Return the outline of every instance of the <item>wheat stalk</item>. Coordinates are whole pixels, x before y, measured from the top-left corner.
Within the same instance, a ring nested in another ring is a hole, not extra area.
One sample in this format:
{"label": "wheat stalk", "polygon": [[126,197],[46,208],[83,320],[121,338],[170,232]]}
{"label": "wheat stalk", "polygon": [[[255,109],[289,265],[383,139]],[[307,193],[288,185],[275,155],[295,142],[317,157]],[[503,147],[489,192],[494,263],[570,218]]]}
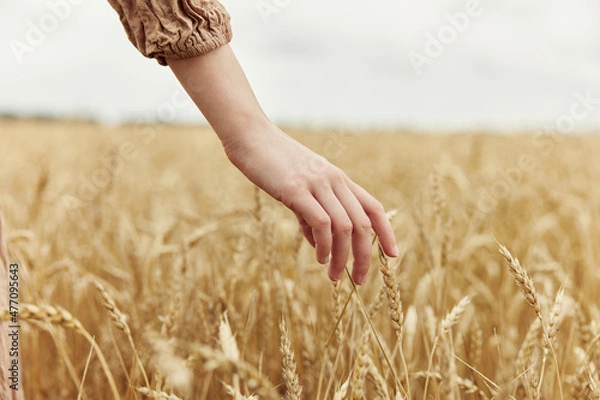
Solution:
{"label": "wheat stalk", "polygon": [[521,265],[518,259],[514,257],[506,247],[499,242],[497,242],[498,247],[500,252],[504,258],[510,272],[513,276],[518,287],[519,287],[527,302],[534,310],[537,316],[543,324],[543,322],[539,297],[533,283],[533,281],[529,274]]}
{"label": "wheat stalk", "polygon": [[[541,312],[541,307],[538,294],[534,286],[533,281],[528,272],[521,265],[518,259],[512,256],[508,249],[499,242],[497,243],[500,253],[502,254],[509,269],[514,278],[517,285],[520,289],[529,305],[533,308],[540,321],[544,334],[544,343],[549,349],[552,355],[555,367],[557,372],[559,371],[558,362],[543,318]],[[540,378],[537,387],[537,396],[539,396],[544,376],[545,358],[544,356],[541,368]],[[560,374],[557,373],[557,377],[560,399],[564,398],[562,387],[562,383],[560,379]]]}
{"label": "wheat stalk", "polygon": [[188,363],[192,364],[198,360],[203,361],[203,366],[206,371],[219,371],[239,376],[246,384],[250,389],[255,391],[261,398],[272,399],[279,399],[277,392],[270,381],[266,378],[253,366],[241,360],[234,360],[228,357],[222,351],[216,350],[206,346],[196,345],[193,352],[188,358]]}
{"label": "wheat stalk", "polygon": [[168,310],[167,315],[163,317],[159,317],[159,319],[162,323],[161,330],[161,336],[167,338],[174,337],[179,327],[179,323],[181,318],[181,294],[176,294],[170,302]]}
{"label": "wheat stalk", "polygon": [[347,398],[347,394],[350,386],[350,380],[352,375],[351,375],[346,379],[348,380],[344,381],[340,387],[336,389],[334,393],[333,400],[343,400]]}
{"label": "wheat stalk", "polygon": [[537,345],[539,333],[541,328],[541,324],[540,320],[536,318],[530,325],[523,341],[521,345],[517,354],[517,362],[520,362],[523,367],[523,370],[525,370],[529,364],[530,357],[532,348]]}
{"label": "wheat stalk", "polygon": [[[47,323],[69,329],[85,337],[96,352],[108,381],[114,399],[121,399],[115,382],[109,367],[100,348],[92,336],[83,326],[80,321],[75,318],[67,311],[60,307],[55,307],[48,305],[40,305],[40,306],[22,303],[19,306],[18,316],[20,320]],[[0,311],[0,320],[6,321],[10,321],[13,317],[6,308]]]}
{"label": "wheat stalk", "polygon": [[380,271],[382,275],[386,293],[388,300],[390,318],[398,340],[402,341],[402,335],[403,313],[399,287],[391,268],[389,264],[389,260],[385,254],[381,245],[378,246],[379,256],[379,261]]}
{"label": "wheat stalk", "polygon": [[351,391],[353,400],[360,400],[365,399],[365,392],[364,388],[365,384],[365,379],[367,375],[369,367],[368,359],[369,355],[369,347],[370,335],[368,330],[363,333],[357,351],[354,362],[353,371],[351,377]]}
{"label": "wheat stalk", "polygon": [[260,400],[258,396],[254,395],[252,395],[246,396],[241,394],[239,388],[224,383],[224,386],[226,390],[227,394],[228,394],[233,397],[233,400]]}
{"label": "wheat stalk", "polygon": [[283,375],[287,390],[287,398],[290,400],[301,400],[302,387],[300,386],[299,379],[296,369],[296,364],[293,351],[291,349],[291,344],[288,331],[284,319],[282,318],[280,323],[281,339],[280,351],[283,358]]}
{"label": "wheat stalk", "polygon": [[453,325],[455,325],[465,311],[471,300],[470,296],[465,296],[459,301],[445,317],[442,321],[440,325],[441,333],[447,335],[450,331]]}
{"label": "wheat stalk", "polygon": [[544,347],[547,351],[550,348],[558,335],[559,327],[563,317],[565,295],[564,294],[564,287],[557,292],[554,303],[551,310],[548,321],[548,324],[546,328],[547,336],[544,341]]}
{"label": "wheat stalk", "polygon": [[[472,380],[465,378],[460,377],[456,377],[456,382],[459,388],[466,394],[477,394],[477,396],[483,399],[489,399],[489,396],[475,384]],[[438,381],[442,381],[444,379],[440,373],[434,372],[419,371],[413,374],[413,376],[421,378],[432,378]]]}
{"label": "wheat stalk", "polygon": [[219,324],[218,336],[220,345],[223,353],[226,357],[234,361],[237,361],[241,359],[239,350],[237,344],[236,340],[232,332],[230,324],[226,312],[222,314],[221,320]]}
{"label": "wheat stalk", "polygon": [[149,397],[153,399],[166,400],[182,400],[182,399],[173,394],[171,394],[161,391],[156,390],[146,387],[137,387],[136,391],[147,397]]}
{"label": "wheat stalk", "polygon": [[335,337],[339,345],[342,340],[343,331],[342,316],[342,280],[338,281],[332,281],[332,306],[333,320],[336,321],[335,333]]}
{"label": "wheat stalk", "polygon": [[367,359],[368,374],[367,376],[373,383],[376,393],[376,398],[384,400],[389,398],[389,395],[387,387],[387,382],[381,374],[375,365],[371,357],[368,354]]}
{"label": "wheat stalk", "polygon": [[102,284],[96,281],[95,285],[103,300],[102,305],[108,312],[111,319],[117,328],[123,332],[124,332],[133,351],[136,362],[143,376],[146,387],[150,387],[149,379],[138,353],[131,334],[131,330],[128,324],[126,315],[119,310],[114,301]]}
{"label": "wheat stalk", "polygon": [[468,354],[471,365],[477,366],[481,361],[482,357],[483,343],[483,332],[481,328],[476,321],[470,332],[469,352]]}

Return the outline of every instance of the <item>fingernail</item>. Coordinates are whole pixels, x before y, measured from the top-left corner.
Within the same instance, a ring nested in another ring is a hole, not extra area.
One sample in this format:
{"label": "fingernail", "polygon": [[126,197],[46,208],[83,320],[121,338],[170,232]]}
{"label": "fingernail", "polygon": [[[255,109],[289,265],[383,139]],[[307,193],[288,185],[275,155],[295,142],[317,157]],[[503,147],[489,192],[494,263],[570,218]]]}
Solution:
{"label": "fingernail", "polygon": [[323,260],[322,264],[325,264],[329,262],[330,256],[328,255],[327,254]]}
{"label": "fingernail", "polygon": [[399,250],[397,244],[394,244],[393,251],[394,258],[395,257],[399,256]]}
{"label": "fingernail", "polygon": [[334,272],[330,270],[328,273],[329,276],[332,281],[339,281],[341,278],[341,274],[337,273],[334,273]]}
{"label": "fingernail", "polygon": [[356,277],[355,282],[358,285],[363,285],[366,281],[366,276],[364,275],[358,277]]}

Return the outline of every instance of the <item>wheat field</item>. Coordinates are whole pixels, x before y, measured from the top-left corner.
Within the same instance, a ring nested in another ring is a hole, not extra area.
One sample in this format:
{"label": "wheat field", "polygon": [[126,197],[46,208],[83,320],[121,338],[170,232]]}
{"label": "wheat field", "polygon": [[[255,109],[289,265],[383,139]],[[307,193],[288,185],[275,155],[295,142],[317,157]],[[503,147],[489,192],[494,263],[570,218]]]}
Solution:
{"label": "wheat field", "polygon": [[401,132],[356,132],[293,130],[287,132],[345,170],[351,178],[377,197],[389,212],[402,256],[391,260],[379,254],[376,240],[367,284],[355,288],[347,276],[333,285],[300,234],[293,214],[252,186],[226,159],[215,136],[206,128],[158,125],[99,126],[88,122],[0,119],[0,201],[8,259],[19,264],[20,381],[27,399],[456,399],[600,399],[600,186],[600,137],[532,132],[509,136],[463,133],[436,135]]}

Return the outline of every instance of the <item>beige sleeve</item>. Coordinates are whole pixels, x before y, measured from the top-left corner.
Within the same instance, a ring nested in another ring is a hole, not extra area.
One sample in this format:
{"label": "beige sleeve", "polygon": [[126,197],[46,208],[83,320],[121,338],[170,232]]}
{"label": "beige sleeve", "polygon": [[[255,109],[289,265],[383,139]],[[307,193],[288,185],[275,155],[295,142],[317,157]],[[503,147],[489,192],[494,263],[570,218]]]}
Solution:
{"label": "beige sleeve", "polygon": [[229,15],[224,7],[216,0],[108,0],[111,5],[118,13],[129,39],[144,56],[157,59],[160,65],[167,65],[165,58],[170,57],[178,59],[190,58],[208,52],[228,43],[231,39],[232,35]]}

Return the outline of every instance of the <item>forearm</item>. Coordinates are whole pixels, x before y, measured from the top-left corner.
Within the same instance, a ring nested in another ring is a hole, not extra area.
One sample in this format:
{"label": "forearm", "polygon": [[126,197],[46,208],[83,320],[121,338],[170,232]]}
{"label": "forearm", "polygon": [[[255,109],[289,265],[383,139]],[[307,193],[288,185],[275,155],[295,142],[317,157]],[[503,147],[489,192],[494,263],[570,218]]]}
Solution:
{"label": "forearm", "polygon": [[229,45],[225,45],[204,55],[182,60],[167,60],[170,67],[186,91],[204,115],[215,131],[222,142],[226,152],[230,153],[232,147],[236,147],[241,142],[252,140],[252,135],[258,135],[273,126],[259,104],[242,69]]}
{"label": "forearm", "polygon": [[295,213],[304,236],[314,246],[318,262],[325,263],[330,260],[329,275],[331,279],[341,279],[351,247],[354,255],[353,278],[356,283],[364,283],[371,258],[372,227],[378,235],[387,255],[398,255],[394,235],[381,204],[337,168],[301,144],[286,135],[270,122],[258,103],[242,69],[227,42],[232,38],[228,14],[216,0],[195,2],[193,8],[186,1],[109,0],[121,18],[132,42],[146,56],[157,58],[161,64],[168,64],[187,92],[218,135],[229,159],[245,176],[274,198],[280,201]]}
{"label": "forearm", "polygon": [[359,186],[353,182],[340,170],[301,144],[287,136],[270,122],[258,103],[242,69],[229,46],[224,46],[206,54],[183,60],[167,60],[169,65],[188,93],[207,119],[221,140],[227,155],[233,164],[250,180],[295,213],[305,237],[315,248],[317,260],[323,264],[330,260],[329,277],[336,280],[342,277],[350,249],[354,253],[353,278],[356,283],[364,283],[371,258],[372,227],[379,236],[386,254],[393,256],[398,255],[393,232],[382,205]]}

